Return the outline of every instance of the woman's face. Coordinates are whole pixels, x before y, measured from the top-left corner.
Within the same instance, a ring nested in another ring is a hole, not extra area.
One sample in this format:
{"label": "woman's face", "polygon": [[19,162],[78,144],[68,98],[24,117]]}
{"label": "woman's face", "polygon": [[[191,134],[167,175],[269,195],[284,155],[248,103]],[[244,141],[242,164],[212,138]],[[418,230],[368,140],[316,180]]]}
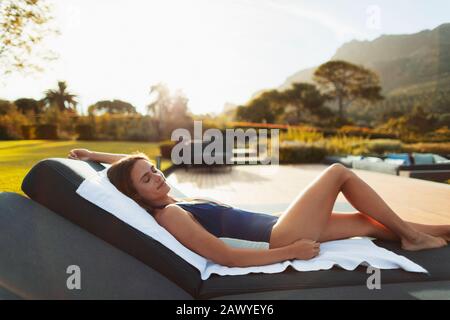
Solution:
{"label": "woman's face", "polygon": [[155,200],[163,198],[166,196],[170,189],[169,185],[164,181],[166,180],[163,173],[159,170],[152,164],[146,160],[140,159],[135,163],[131,172],[131,178],[134,186],[140,197],[147,201],[150,204]]}

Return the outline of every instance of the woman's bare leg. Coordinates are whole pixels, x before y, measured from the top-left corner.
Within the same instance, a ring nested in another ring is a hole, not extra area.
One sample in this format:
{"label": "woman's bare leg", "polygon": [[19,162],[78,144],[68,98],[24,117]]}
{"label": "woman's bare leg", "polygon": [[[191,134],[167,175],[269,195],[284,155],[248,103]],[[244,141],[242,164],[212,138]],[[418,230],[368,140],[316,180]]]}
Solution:
{"label": "woman's bare leg", "polygon": [[[357,236],[365,236],[372,237],[383,240],[396,241],[402,240],[398,236],[379,222],[360,212],[348,213],[343,213],[333,212],[324,230],[317,241],[322,242],[349,238]],[[450,225],[426,225],[404,221],[415,229],[430,235],[444,238],[445,240],[450,239]]]}
{"label": "woman's bare leg", "polygon": [[367,216],[361,213],[335,213],[333,212],[318,240],[320,242],[324,242],[349,238],[354,237],[372,237],[383,240],[396,241],[401,240],[394,233],[379,223]]}
{"label": "woman's bare leg", "polygon": [[415,228],[414,225],[403,220],[393,211],[375,191],[352,171],[344,167],[343,168],[350,173],[350,178],[348,178],[342,186],[341,191],[352,206],[382,224],[400,238],[402,243],[402,247],[407,250],[418,250],[441,247],[447,244],[443,238],[439,237],[434,237]]}
{"label": "woman's bare leg", "polygon": [[450,225],[428,225],[410,222],[406,222],[409,224],[414,228],[419,231],[426,233],[433,236],[440,237],[447,241],[447,242],[450,241]]}
{"label": "woman's bare leg", "polygon": [[337,196],[342,191],[351,204],[361,212],[368,215],[387,228],[400,238],[405,249],[416,250],[443,246],[447,243],[442,239],[427,235],[418,231],[397,216],[378,195],[375,191],[350,170],[341,165],[335,164],[328,168],[309,185],[280,217],[272,230],[271,247],[278,247],[288,245],[302,238],[315,240],[319,240],[322,233],[326,228]]}

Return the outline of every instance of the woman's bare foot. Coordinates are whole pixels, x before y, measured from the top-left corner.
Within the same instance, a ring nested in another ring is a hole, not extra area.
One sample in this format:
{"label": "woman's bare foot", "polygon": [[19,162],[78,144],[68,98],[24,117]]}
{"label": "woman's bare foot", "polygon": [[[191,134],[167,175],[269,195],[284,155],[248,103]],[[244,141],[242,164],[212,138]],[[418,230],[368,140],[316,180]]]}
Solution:
{"label": "woman's bare foot", "polygon": [[447,241],[450,241],[450,225],[428,225],[409,222],[408,223],[413,229],[417,230],[417,231],[425,233],[435,237],[440,237]]}
{"label": "woman's bare foot", "polygon": [[426,233],[418,232],[417,236],[412,240],[402,239],[401,241],[403,250],[413,251],[417,251],[426,249],[439,248],[447,245],[447,241],[440,237],[432,236]]}
{"label": "woman's bare foot", "polygon": [[439,236],[448,242],[450,241],[450,226],[446,225],[447,226],[443,226],[442,229],[443,229],[440,235]]}
{"label": "woman's bare foot", "polygon": [[450,241],[450,225],[439,225],[441,226],[436,226],[436,231],[432,233],[427,233],[429,234],[437,237],[441,237],[442,238],[448,242]]}
{"label": "woman's bare foot", "polygon": [[440,237],[447,241],[448,243],[450,240],[450,225],[439,225],[435,226],[431,226],[432,229],[428,230],[420,230],[423,232],[436,237]]}
{"label": "woman's bare foot", "polygon": [[447,241],[448,242],[450,242],[450,230],[444,237],[443,235],[443,239]]}

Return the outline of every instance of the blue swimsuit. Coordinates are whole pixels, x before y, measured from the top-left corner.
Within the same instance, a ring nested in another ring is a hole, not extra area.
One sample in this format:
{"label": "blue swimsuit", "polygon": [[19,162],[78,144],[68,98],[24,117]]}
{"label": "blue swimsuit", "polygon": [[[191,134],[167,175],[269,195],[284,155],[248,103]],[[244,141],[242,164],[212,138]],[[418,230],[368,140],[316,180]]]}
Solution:
{"label": "blue swimsuit", "polygon": [[278,217],[267,214],[259,213],[248,211],[211,201],[207,200],[202,202],[186,202],[180,201],[175,204],[190,212],[205,229],[217,237],[230,238],[269,243],[273,225],[277,222]]}

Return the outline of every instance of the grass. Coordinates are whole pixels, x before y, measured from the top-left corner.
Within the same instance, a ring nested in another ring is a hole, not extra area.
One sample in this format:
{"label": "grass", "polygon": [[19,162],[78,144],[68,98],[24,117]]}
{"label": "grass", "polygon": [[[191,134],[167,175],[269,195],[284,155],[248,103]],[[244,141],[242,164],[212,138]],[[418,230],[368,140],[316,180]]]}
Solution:
{"label": "grass", "polygon": [[[57,157],[65,158],[70,150],[76,148],[85,148],[97,151],[115,153],[131,153],[135,151],[145,152],[151,159],[155,159],[156,156],[160,154],[158,143],[130,142],[123,141],[115,142],[79,141],[70,140],[66,141],[40,140],[14,140],[10,141],[0,141],[0,191],[16,192],[22,194],[21,185],[23,179],[30,169],[39,161],[43,159]],[[358,154],[369,151],[393,151],[399,149],[403,151],[416,152],[428,152],[435,153],[450,154],[450,143],[437,143],[402,145],[399,141],[377,140],[370,140],[362,138],[350,137],[337,137],[325,138],[315,133],[301,133],[291,132],[286,136],[282,136],[287,140],[292,140],[308,142],[324,147],[331,152],[335,153]],[[167,160],[162,160],[162,170],[167,168],[172,164]]]}
{"label": "grass", "polygon": [[[145,152],[153,160],[160,153],[158,143],[132,142],[121,141],[119,142],[75,141],[31,140],[15,140],[13,141],[0,141],[0,191],[14,192],[24,194],[21,189],[21,184],[25,176],[34,165],[41,160],[48,158],[66,158],[70,150],[76,148],[84,148],[101,152],[118,153],[131,153],[135,151]],[[170,161],[163,159],[161,165],[163,170],[167,168],[171,165]]]}

